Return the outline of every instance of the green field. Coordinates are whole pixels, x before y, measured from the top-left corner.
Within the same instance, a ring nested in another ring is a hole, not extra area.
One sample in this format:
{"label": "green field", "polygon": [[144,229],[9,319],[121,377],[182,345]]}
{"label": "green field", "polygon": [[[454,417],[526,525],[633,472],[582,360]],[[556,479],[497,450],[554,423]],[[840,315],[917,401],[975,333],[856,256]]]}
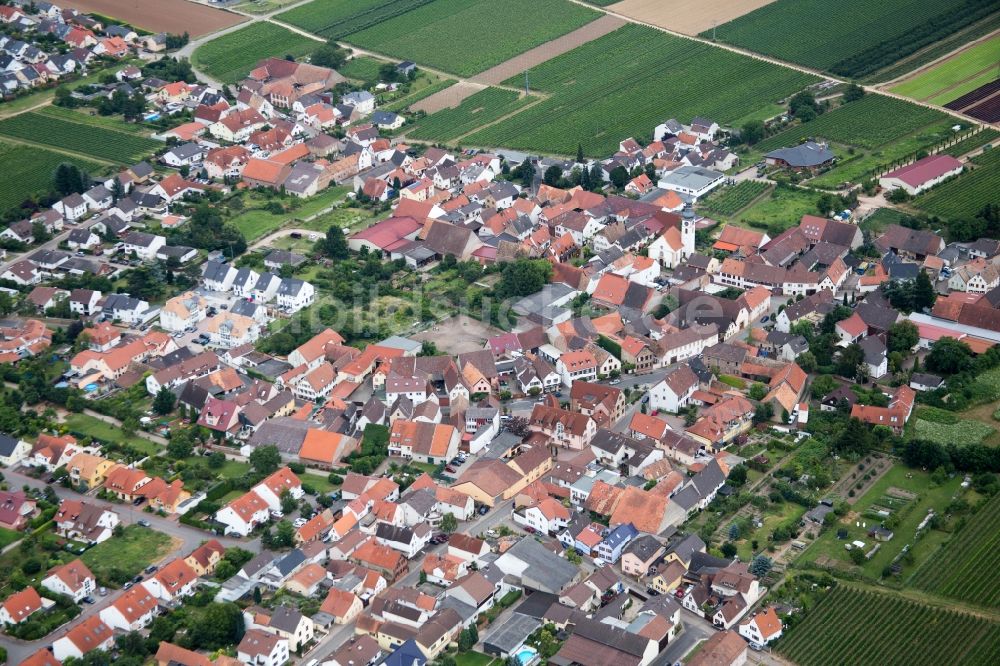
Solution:
{"label": "green field", "polygon": [[303,200],[294,200],[290,203],[298,207],[279,214],[272,213],[261,206],[269,200],[251,194],[244,199],[244,211],[227,221],[242,231],[248,241],[252,242],[288,224],[302,226],[301,221],[339,203],[350,190],[348,186],[330,187],[311,198]]}
{"label": "green field", "polygon": [[903,220],[908,216],[904,213],[893,208],[880,208],[858,224],[863,231],[876,235],[880,235],[887,226],[894,224],[902,224]]}
{"label": "green field", "polygon": [[929,125],[947,118],[943,113],[894,98],[869,93],[858,101],[847,103],[808,122],[793,126],[754,145],[754,151],[767,152],[785,146],[794,146],[808,138],[818,138],[838,143],[872,149],[877,148]]}
{"label": "green field", "polygon": [[1,549],[19,540],[23,537],[22,533],[15,530],[4,528],[0,528],[0,549]]}
{"label": "green field", "polygon": [[[822,534],[800,557],[798,564],[855,573],[872,582],[881,579],[884,572],[908,544],[914,559],[914,565],[904,565],[900,575],[906,576],[934,553],[946,537],[945,532],[928,530],[918,539],[914,539],[917,528],[927,515],[929,508],[941,515],[960,489],[961,477],[954,477],[940,485],[932,484],[929,473],[896,464],[868,489],[852,508],[853,512]],[[897,523],[891,528],[895,536],[889,541],[880,543],[880,547],[871,559],[858,566],[853,564],[845,545],[858,539],[866,544],[866,551],[871,549],[877,541],[867,535],[867,530],[887,520]],[[846,539],[838,539],[838,529],[847,529]],[[913,500],[903,499],[907,492],[916,496]],[[879,511],[887,511],[889,516],[881,515]]]}
{"label": "green field", "polygon": [[861,77],[886,67],[988,16],[997,10],[994,0],[944,0],[932,3],[921,0],[887,0],[875,4],[865,0],[778,0],[706,32],[701,36],[732,44],[781,59],[824,70],[846,77]]}
{"label": "green field", "polygon": [[[1000,576],[993,575],[1000,566],[1000,495],[997,495],[966,520],[966,524],[916,572],[911,580],[913,585],[928,592],[963,601],[993,608],[1000,608]],[[982,575],[988,571],[991,575]]]}
{"label": "green field", "polygon": [[788,186],[778,186],[767,196],[748,208],[739,212],[737,222],[741,225],[766,230],[773,236],[790,227],[799,224],[803,215],[809,214],[816,215],[820,214],[817,206],[820,196],[819,192]]}
{"label": "green field", "polygon": [[245,77],[258,61],[270,57],[284,58],[289,55],[295,58],[299,58],[315,51],[321,43],[272,23],[258,22],[239,30],[221,36],[197,48],[192,55],[192,62],[194,66],[224,83],[234,83]]}
{"label": "green field", "polygon": [[440,141],[449,141],[457,138],[534,102],[537,98],[528,97],[512,91],[498,88],[487,88],[470,96],[455,108],[442,110],[417,122],[412,128],[407,130],[407,136],[417,140]]}
{"label": "green field", "polygon": [[442,79],[419,89],[411,91],[409,94],[380,107],[383,110],[395,112],[400,112],[411,106],[417,102],[445,89],[456,83],[456,79]]}
{"label": "green field", "polygon": [[[1000,52],[1000,34],[980,43],[928,70],[891,88],[892,92],[935,104],[943,105],[967,93],[996,78],[996,65]],[[985,74],[986,80],[981,81]]]}
{"label": "green field", "polygon": [[[589,156],[605,156],[615,151],[624,136],[647,137],[658,123],[672,116],[685,123],[697,115],[710,117],[720,124],[735,125],[769,112],[778,101],[818,80],[814,77],[706,45],[696,44],[646,27],[630,24],[532,68],[530,86],[548,94],[549,98],[516,115],[467,138],[469,145],[505,147],[573,156],[579,144]],[[524,85],[520,74],[506,82],[512,86]],[[706,85],[705,72],[712,72],[711,85]]]}
{"label": "green field", "polygon": [[954,157],[960,157],[981,147],[987,144],[994,144],[1000,135],[1000,131],[995,130],[990,128],[986,128],[954,144],[941,152]]}
{"label": "green field", "polygon": [[359,56],[349,60],[337,70],[345,77],[366,82],[378,80],[380,68],[385,62],[366,56]]}
{"label": "green field", "polygon": [[[935,666],[942,664],[961,664],[965,666],[988,666],[1000,660],[1000,624],[978,617],[942,608],[937,608],[891,595],[838,585],[778,642],[776,650],[800,666]],[[979,580],[985,572],[974,572],[973,576]]]}
{"label": "green field", "polygon": [[62,163],[73,163],[86,172],[95,174],[103,168],[98,163],[30,146],[0,142],[0,161],[4,166],[4,178],[0,180],[0,212],[13,208],[32,196],[44,194],[52,190],[54,170]]}
{"label": "green field", "polygon": [[917,438],[930,440],[943,445],[953,444],[961,446],[979,443],[996,431],[986,424],[971,420],[958,419],[952,424],[941,423],[923,420],[918,418],[915,423],[914,433]]}
{"label": "green field", "polygon": [[925,212],[948,219],[971,218],[989,203],[997,203],[1000,190],[1000,150],[990,150],[972,160],[973,168],[966,167],[966,171],[954,178],[918,196],[914,201],[914,205]]}
{"label": "green field", "polygon": [[701,206],[706,212],[720,216],[730,216],[735,214],[746,207],[767,191],[769,186],[766,182],[747,180],[741,182],[734,186],[718,189],[702,202]]}
{"label": "green field", "polygon": [[346,37],[346,41],[370,50],[415,61],[419,64],[465,76],[471,76],[582,26],[600,16],[596,11],[561,0],[505,0],[499,3],[492,0],[435,0],[430,3]]}
{"label": "green field", "polygon": [[171,537],[164,533],[136,525],[130,525],[125,528],[122,537],[114,537],[86,551],[81,558],[96,576],[99,584],[114,583],[123,583],[142,571],[146,566],[163,558],[171,552]]}
{"label": "green field", "polygon": [[110,162],[128,164],[140,161],[162,147],[163,143],[141,135],[139,129],[119,122],[117,128],[106,119],[98,117],[91,118],[83,114],[68,112],[62,109],[41,109],[0,120],[0,135],[76,153]]}
{"label": "green field", "polygon": [[309,3],[282,13],[278,16],[280,20],[326,38],[338,40],[350,34],[364,29],[403,14],[428,3],[433,0],[314,0]]}

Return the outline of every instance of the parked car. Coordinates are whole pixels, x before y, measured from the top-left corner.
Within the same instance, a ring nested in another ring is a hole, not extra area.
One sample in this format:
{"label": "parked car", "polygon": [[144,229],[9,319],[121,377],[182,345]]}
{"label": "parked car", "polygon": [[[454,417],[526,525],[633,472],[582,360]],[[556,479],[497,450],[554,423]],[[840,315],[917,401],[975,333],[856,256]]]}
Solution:
{"label": "parked car", "polygon": [[484,506],[480,507],[479,511],[479,515],[485,515],[489,512],[489,507],[484,505]]}
{"label": "parked car", "polygon": [[535,534],[537,530],[534,528],[530,526],[526,526],[523,528],[526,533],[531,534]]}
{"label": "parked car", "polygon": [[103,596],[107,596],[108,592],[106,587],[100,587],[99,590],[99,595],[103,597]]}
{"label": "parked car", "polygon": [[128,590],[133,587],[133,584],[130,580],[123,585],[123,590]]}
{"label": "parked car", "polygon": [[449,465],[445,467],[445,470],[450,473],[454,473],[457,471],[453,466]]}
{"label": "parked car", "polygon": [[272,510],[270,513],[273,518],[280,519],[284,517],[284,516],[283,512],[279,510]]}
{"label": "parked car", "polygon": [[95,603],[95,601],[93,597],[89,595],[83,598],[82,601],[87,604],[91,604]]}
{"label": "parked car", "polygon": [[142,581],[143,579],[143,575],[141,574],[137,574],[132,580],[133,583],[138,583]]}
{"label": "parked car", "polygon": [[145,573],[149,574],[154,572],[158,569],[157,565],[154,564],[149,566],[145,569]]}
{"label": "parked car", "polygon": [[151,527],[151,523],[147,520],[143,519],[140,519],[136,522],[139,526],[147,528]]}

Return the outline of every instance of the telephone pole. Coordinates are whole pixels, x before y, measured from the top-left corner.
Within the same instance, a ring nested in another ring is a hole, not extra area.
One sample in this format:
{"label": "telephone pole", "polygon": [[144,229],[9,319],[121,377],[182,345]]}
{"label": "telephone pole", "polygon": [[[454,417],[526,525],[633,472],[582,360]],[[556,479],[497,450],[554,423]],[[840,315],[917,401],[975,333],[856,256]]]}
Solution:
{"label": "telephone pole", "polygon": [[530,70],[525,70],[524,74],[525,80],[525,92],[526,96],[528,96],[530,91],[529,90],[529,79],[528,75]]}

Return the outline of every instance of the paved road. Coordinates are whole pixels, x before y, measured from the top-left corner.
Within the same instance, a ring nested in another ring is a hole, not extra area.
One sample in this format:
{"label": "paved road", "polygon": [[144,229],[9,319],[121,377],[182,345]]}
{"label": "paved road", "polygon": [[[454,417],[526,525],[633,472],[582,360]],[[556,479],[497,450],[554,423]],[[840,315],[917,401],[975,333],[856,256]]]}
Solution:
{"label": "paved road", "polygon": [[708,639],[717,631],[708,621],[695,615],[686,609],[681,609],[681,615],[682,633],[662,652],[651,662],[651,666],[669,666],[678,662],[700,642]]}

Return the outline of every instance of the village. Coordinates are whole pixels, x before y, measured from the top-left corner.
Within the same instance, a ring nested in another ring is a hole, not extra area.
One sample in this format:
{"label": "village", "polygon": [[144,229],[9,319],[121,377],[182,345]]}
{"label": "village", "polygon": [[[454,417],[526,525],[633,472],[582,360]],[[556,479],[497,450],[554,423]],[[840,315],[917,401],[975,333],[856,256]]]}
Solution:
{"label": "village", "polygon": [[[888,206],[961,176],[967,163],[946,154],[928,154],[883,172],[866,192],[832,196],[829,214],[789,214],[776,228],[718,219],[711,202],[747,182],[790,188],[842,160],[827,144],[810,140],[762,152],[759,162],[742,165],[738,131],[706,117],[666,118],[602,159],[553,157],[512,150],[463,149],[406,138],[410,115],[380,108],[387,81],[366,89],[331,68],[289,58],[264,57],[232,87],[200,84],[164,52],[182,47],[187,37],[144,35],[47,2],[0,4],[0,20],[35,42],[0,37],[0,86],[11,95],[119,58],[135,58],[69,104],[134,99],[139,116],[163,118],[147,158],[101,175],[64,163],[65,197],[31,209],[0,232],[0,361],[5,383],[0,409],[0,643],[8,663],[48,666],[117,662],[181,666],[382,665],[646,666],[791,663],[773,649],[787,631],[818,616],[811,602],[841,579],[890,586],[919,573],[975,504],[996,495],[1000,320],[1000,240],[956,240]],[[250,202],[281,221],[251,238],[234,223]],[[419,74],[413,61],[392,61],[392,78],[405,83]]]}

